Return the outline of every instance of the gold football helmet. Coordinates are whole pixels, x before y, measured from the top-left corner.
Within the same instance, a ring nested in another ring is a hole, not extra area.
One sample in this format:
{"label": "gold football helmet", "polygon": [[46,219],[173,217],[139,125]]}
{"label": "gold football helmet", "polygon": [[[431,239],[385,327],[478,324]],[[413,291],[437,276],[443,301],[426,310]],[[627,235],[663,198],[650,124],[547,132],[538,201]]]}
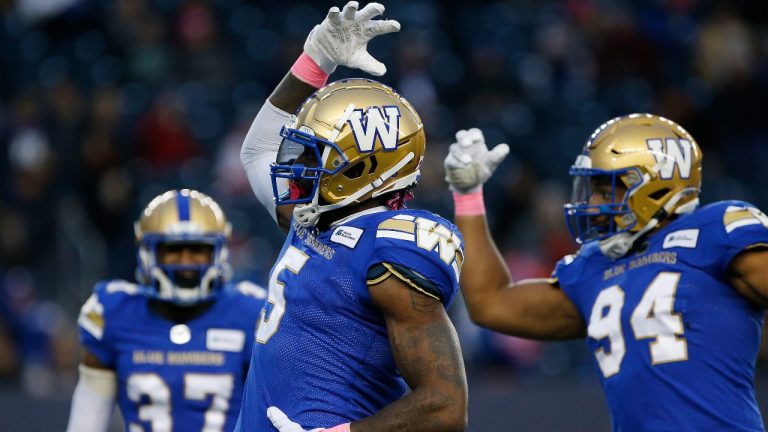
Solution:
{"label": "gold football helmet", "polygon": [[[147,205],[134,225],[135,236],[138,246],[138,259],[137,278],[147,295],[153,298],[182,305],[194,304],[211,298],[220,292],[223,285],[231,274],[226,243],[231,233],[231,226],[218,204],[209,196],[194,190],[183,189],[168,191],[156,197]],[[211,246],[212,258],[210,262],[202,265],[190,265],[164,264],[159,262],[157,257],[158,247],[169,245],[202,245]]]}
{"label": "gold football helmet", "polygon": [[[651,114],[632,114],[610,120],[596,129],[587,141],[570,172],[574,179],[572,202],[564,206],[570,232],[578,243],[594,240],[604,240],[621,233],[622,244],[630,241],[625,252],[637,238],[656,227],[660,222],[670,215],[690,212],[696,208],[700,191],[702,154],[696,142],[687,131],[673,121]],[[612,195],[606,204],[595,204],[590,201],[598,184],[611,186]],[[623,196],[617,196],[617,185],[627,189]],[[618,248],[620,253],[624,246]]]}
{"label": "gold football helmet", "polygon": [[[321,213],[382,196],[390,192],[406,189],[418,182],[420,174],[419,168],[425,151],[425,136],[422,121],[411,104],[389,87],[370,79],[345,79],[327,85],[308,98],[280,132],[283,138],[276,162],[270,167],[276,204],[298,204],[294,209],[294,219],[304,226],[314,226]],[[286,178],[289,183],[289,192],[280,194],[278,184]]]}

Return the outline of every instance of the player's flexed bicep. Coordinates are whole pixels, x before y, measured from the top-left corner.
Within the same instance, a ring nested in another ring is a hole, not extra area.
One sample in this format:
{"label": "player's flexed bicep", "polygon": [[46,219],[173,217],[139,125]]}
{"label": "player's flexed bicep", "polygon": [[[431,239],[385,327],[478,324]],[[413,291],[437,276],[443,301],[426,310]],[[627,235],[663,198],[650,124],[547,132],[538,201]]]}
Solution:
{"label": "player's flexed bicep", "polygon": [[739,255],[732,261],[730,282],[736,289],[741,294],[755,304],[764,307],[768,307],[768,245],[758,248],[754,248],[746,251]]}
{"label": "player's flexed bicep", "polygon": [[723,215],[725,254],[724,258],[728,264],[728,277],[731,284],[740,294],[755,304],[764,307],[768,307],[768,216],[756,208],[746,203],[733,202],[732,205],[727,206]]}
{"label": "player's flexed bicep", "polygon": [[[530,279],[520,281],[499,290],[488,298],[482,306],[486,311],[473,314],[473,320],[484,327],[503,333],[536,340],[563,340],[583,337],[586,333],[585,324],[576,307],[552,279]],[[467,298],[467,288],[464,292]]]}
{"label": "player's flexed bicep", "polygon": [[467,384],[458,338],[442,303],[433,297],[419,291],[398,277],[392,275],[369,287],[372,302],[379,308],[386,322],[391,347],[397,367],[412,390],[408,395],[389,405],[371,417],[352,423],[352,431],[460,431],[466,428]]}

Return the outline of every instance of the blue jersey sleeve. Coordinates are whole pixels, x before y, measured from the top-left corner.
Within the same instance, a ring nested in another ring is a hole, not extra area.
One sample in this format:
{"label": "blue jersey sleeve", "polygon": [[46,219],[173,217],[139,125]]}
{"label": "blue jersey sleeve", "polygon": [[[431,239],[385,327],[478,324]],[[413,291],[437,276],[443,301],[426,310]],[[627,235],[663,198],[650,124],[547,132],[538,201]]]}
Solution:
{"label": "blue jersey sleeve", "polygon": [[573,282],[578,279],[581,267],[578,263],[574,265],[576,255],[567,255],[556,263],[555,267],[552,272],[551,276],[561,288],[565,288],[570,287]]}
{"label": "blue jersey sleeve", "polygon": [[590,258],[596,255],[602,256],[597,242],[591,242],[583,245],[576,254],[564,256],[556,265],[552,273],[551,278],[577,307],[581,312],[582,308],[581,306],[582,299],[578,294],[578,286],[590,278],[588,270],[589,269],[588,262],[596,258]]}
{"label": "blue jersey sleeve", "polygon": [[450,305],[458,290],[458,282],[463,256],[463,240],[457,228],[449,222],[435,215],[425,212],[419,212],[415,214],[400,214],[379,223],[376,232],[375,244],[366,266],[369,271],[367,276],[368,284],[372,285],[385,278],[394,275],[418,291],[442,301],[446,308]]}
{"label": "blue jersey sleeve", "polygon": [[82,307],[78,319],[79,335],[82,346],[89,352],[95,355],[104,366],[114,367],[114,346],[111,333],[112,327],[110,322],[116,319],[115,315],[121,301],[125,295],[135,295],[138,291],[136,285],[123,281],[109,281],[107,282],[100,282],[95,285],[93,292]]}
{"label": "blue jersey sleeve", "polygon": [[709,209],[708,224],[712,229],[705,230],[710,237],[712,245],[718,247],[719,253],[710,253],[709,256],[717,261],[713,264],[724,274],[735,256],[745,250],[756,247],[768,247],[768,216],[751,204],[740,201],[727,201],[712,205]]}

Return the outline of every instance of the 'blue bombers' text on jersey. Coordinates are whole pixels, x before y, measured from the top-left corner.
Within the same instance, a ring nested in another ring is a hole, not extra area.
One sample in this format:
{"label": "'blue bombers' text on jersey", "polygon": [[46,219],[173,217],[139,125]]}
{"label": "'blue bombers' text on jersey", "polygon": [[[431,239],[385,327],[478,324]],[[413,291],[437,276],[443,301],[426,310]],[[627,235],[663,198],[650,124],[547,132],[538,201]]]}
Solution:
{"label": "'blue bombers' text on jersey", "polygon": [[124,418],[126,431],[168,432],[175,431],[231,431],[236,421],[259,312],[263,306],[266,293],[262,288],[247,282],[225,285],[224,290],[209,309],[185,324],[177,324],[163,318],[149,310],[147,297],[141,294],[138,286],[125,281],[116,280],[97,284],[92,295],[82,307],[78,322],[82,346],[97,357],[101,363],[115,370],[118,378],[118,404]]}
{"label": "'blue bombers' text on jersey", "polygon": [[564,291],[577,307],[588,326],[588,345],[593,352],[611,415],[614,431],[763,431],[763,425],[756,401],[753,380],[754,367],[761,336],[764,310],[750,303],[728,284],[727,273],[730,262],[739,253],[751,247],[768,246],[768,216],[745,202],[729,201],[715,203],[678,218],[651,235],[645,248],[613,262],[602,255],[596,243],[587,244],[574,256],[567,257],[557,265],[555,275]]}
{"label": "'blue bombers' text on jersey", "polygon": [[[368,286],[378,282],[369,270],[386,266],[396,277],[403,278],[415,289],[440,300],[447,308],[457,292],[463,240],[450,222],[426,211],[414,210],[395,211],[375,209],[348,217],[315,236],[309,230],[294,226],[271,273],[268,302],[259,325],[237,430],[265,432],[275,430],[265,414],[268,407],[277,406],[291,419],[308,429],[332,426],[370,416],[404,395],[406,386],[398,372],[390,346],[384,317],[371,301]],[[385,271],[378,279],[387,278]]]}

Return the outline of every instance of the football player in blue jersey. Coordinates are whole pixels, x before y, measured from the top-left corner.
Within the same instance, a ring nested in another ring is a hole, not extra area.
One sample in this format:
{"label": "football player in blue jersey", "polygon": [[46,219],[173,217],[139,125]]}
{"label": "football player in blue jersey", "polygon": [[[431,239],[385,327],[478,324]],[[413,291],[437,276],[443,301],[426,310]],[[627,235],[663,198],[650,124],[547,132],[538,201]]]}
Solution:
{"label": "football player in blue jersey", "polygon": [[80,377],[74,393],[68,427],[69,432],[102,432],[107,431],[111,413],[116,401],[122,413],[126,431],[222,431],[234,428],[239,408],[259,311],[263,306],[267,291],[249,282],[227,283],[230,273],[227,244],[231,228],[218,204],[208,196],[196,191],[183,189],[169,191],[158,196],[146,206],[135,225],[138,253],[137,284],[121,280],[99,282],[83,306],[78,320],[81,340],[85,353],[80,366]]}
{"label": "football player in blue jersey", "polygon": [[751,204],[740,201],[723,201],[699,207],[702,153],[694,139],[678,124],[653,114],[633,114],[608,121],[592,133],[570,171],[573,178],[573,199],[565,208],[567,223],[580,251],[559,261],[551,278],[513,282],[488,232],[482,201],[482,185],[508,152],[506,144],[489,151],[478,129],[460,132],[445,161],[447,178],[454,192],[457,224],[464,234],[467,260],[460,280],[470,314],[478,324],[503,333],[542,340],[586,338],[608,403],[614,431],[764,431],[755,396],[753,376],[768,295],[768,217]]}
{"label": "football player in blue jersey", "polygon": [[425,148],[424,126],[414,108],[391,88],[369,79],[347,79],[324,85],[329,74],[340,64],[380,76],[386,68],[365,51],[370,38],[400,29],[398,22],[370,19],[384,11],[381,5],[372,3],[357,11],[358,2],[349,2],[342,11],[332,7],[326,19],[311,32],[304,47],[304,53],[261,108],[244,142],[241,157],[256,196],[289,235],[270,276],[268,300],[259,325],[237,430],[294,432],[312,430],[367,432],[390,431],[458,431],[466,428],[467,382],[456,333],[445,311],[457,292],[462,255],[461,235],[449,221],[429,212],[404,208],[418,179]]}

